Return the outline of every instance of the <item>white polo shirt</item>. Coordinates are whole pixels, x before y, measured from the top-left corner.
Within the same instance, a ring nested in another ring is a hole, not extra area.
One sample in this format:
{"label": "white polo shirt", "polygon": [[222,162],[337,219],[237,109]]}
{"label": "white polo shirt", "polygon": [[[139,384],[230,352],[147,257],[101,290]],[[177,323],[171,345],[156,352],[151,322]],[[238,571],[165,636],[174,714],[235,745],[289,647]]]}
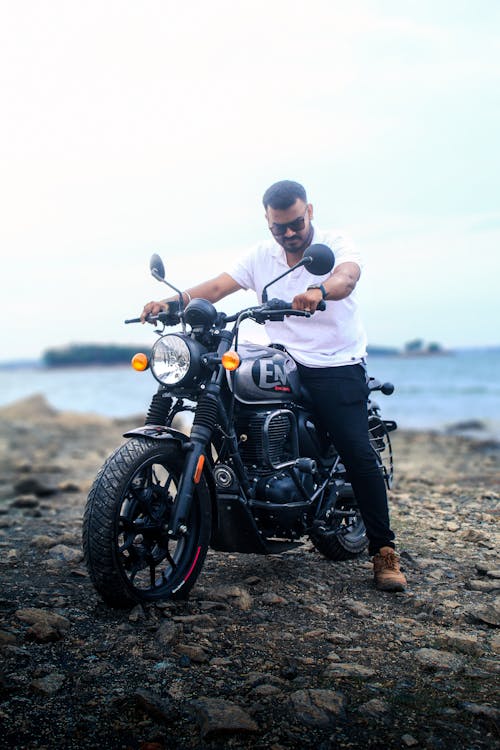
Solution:
{"label": "white polo shirt", "polygon": [[[347,298],[337,301],[326,301],[326,310],[317,312],[309,318],[285,317],[283,322],[266,322],[266,331],[272,342],[282,344],[297,362],[312,367],[326,367],[360,363],[366,355],[366,335],[360,318],[355,289]],[[256,246],[227,272],[242,288],[255,290],[261,302],[263,288],[268,282],[288,269],[285,252],[281,246],[271,239]],[[304,267],[300,267],[268,288],[268,299],[276,297],[289,302],[313,283],[323,283],[332,275],[314,276]],[[335,267],[344,262],[353,262],[362,268],[360,255],[350,239],[344,235],[332,231],[326,232],[315,229],[312,243],[323,243],[331,248],[335,255]]]}

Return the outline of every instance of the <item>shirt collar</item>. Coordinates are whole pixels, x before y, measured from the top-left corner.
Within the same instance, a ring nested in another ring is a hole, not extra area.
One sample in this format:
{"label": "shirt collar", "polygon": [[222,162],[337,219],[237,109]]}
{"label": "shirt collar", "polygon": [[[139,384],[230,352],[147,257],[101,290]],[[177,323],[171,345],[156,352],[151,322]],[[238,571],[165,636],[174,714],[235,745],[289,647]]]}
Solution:
{"label": "shirt collar", "polygon": [[[277,259],[282,265],[288,266],[284,249],[274,240],[270,251],[271,255]],[[313,227],[313,234],[312,238],[311,245],[315,243],[317,234],[317,231],[315,227]]]}

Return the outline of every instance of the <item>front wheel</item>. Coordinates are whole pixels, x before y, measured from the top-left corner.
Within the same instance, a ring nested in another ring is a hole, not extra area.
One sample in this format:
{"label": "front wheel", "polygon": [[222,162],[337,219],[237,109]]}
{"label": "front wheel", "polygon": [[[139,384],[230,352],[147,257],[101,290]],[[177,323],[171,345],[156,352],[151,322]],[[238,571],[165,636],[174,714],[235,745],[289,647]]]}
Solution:
{"label": "front wheel", "polygon": [[351,485],[345,485],[334,506],[329,512],[327,522],[323,528],[316,529],[310,535],[311,541],[318,551],[328,559],[335,561],[340,561],[358,558],[368,546],[368,541],[364,524],[352,490]]}
{"label": "front wheel", "polygon": [[83,548],[88,571],[95,587],[109,606],[126,607],[135,603],[186,597],[200,573],[208,548],[211,529],[211,505],[208,489],[203,479],[196,486],[185,534],[175,541],[168,536],[168,525],[175,501],[184,462],[184,455],[178,444],[133,438],[117,449],[105,463],[98,474],[89,494],[83,520]]}

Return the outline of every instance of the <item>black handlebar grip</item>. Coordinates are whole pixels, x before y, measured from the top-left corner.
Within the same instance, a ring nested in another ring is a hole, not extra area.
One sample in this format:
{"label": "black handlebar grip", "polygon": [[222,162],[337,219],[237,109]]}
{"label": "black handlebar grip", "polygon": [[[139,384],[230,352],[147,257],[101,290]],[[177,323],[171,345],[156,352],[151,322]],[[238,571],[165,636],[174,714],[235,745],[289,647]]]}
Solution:
{"label": "black handlebar grip", "polygon": [[318,304],[316,310],[319,311],[324,311],[326,308],[326,304],[324,300],[321,300]]}
{"label": "black handlebar grip", "polygon": [[128,319],[124,321],[125,324],[136,323],[137,323],[141,322],[141,318],[131,318],[133,319]]}

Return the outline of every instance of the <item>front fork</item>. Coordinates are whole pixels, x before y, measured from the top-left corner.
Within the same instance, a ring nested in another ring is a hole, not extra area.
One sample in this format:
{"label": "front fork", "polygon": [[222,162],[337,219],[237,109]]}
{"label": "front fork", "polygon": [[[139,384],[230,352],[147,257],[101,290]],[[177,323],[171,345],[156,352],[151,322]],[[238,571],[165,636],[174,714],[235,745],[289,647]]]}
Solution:
{"label": "front fork", "polygon": [[[176,539],[184,535],[188,529],[188,519],[196,484],[200,481],[203,471],[207,446],[210,445],[212,435],[217,421],[222,383],[226,372],[220,363],[210,382],[206,384],[204,391],[197,404],[189,441],[183,446],[186,453],[183,469],[168,529],[169,536]],[[219,363],[223,353],[227,351],[232,343],[233,335],[228,331],[222,331],[217,353]]]}
{"label": "front fork", "polygon": [[220,389],[220,385],[214,382],[207,384],[205,392],[198,402],[191,431],[190,440],[183,447],[186,454],[177,494],[169,524],[168,532],[169,536],[176,539],[185,534],[188,528],[187,523],[196,485],[200,481],[203,471],[206,449],[210,442],[217,418]]}

